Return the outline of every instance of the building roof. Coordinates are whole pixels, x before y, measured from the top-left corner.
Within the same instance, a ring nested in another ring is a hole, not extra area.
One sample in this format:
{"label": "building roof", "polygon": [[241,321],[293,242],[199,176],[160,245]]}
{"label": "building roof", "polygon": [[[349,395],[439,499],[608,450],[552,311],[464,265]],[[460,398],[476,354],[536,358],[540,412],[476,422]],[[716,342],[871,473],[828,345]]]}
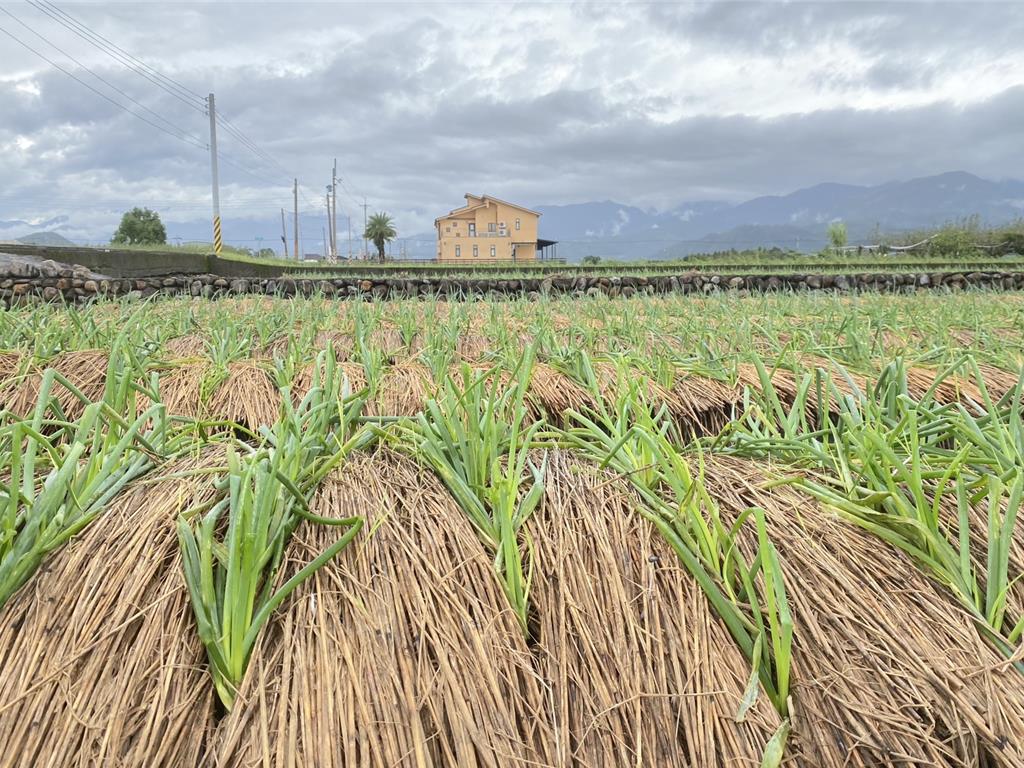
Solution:
{"label": "building roof", "polygon": [[503,204],[538,216],[542,215],[541,213],[517,204],[513,203],[486,195],[478,196],[467,195],[465,197],[474,197],[478,199],[482,199],[485,201],[491,201]]}
{"label": "building roof", "polygon": [[[543,215],[538,212],[520,205],[486,195],[474,195],[467,193],[463,196],[467,199],[467,205],[452,210],[446,215],[435,219],[435,224],[443,219],[462,214],[487,206],[491,202],[498,203],[538,216]],[[481,202],[469,203],[470,199]]]}

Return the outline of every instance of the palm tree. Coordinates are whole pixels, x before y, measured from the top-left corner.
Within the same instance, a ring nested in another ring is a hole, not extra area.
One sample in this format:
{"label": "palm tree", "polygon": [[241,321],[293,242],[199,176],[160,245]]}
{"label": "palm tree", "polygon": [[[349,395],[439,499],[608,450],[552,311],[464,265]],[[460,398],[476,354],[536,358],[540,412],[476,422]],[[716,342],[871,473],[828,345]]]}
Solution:
{"label": "palm tree", "polygon": [[380,212],[372,215],[367,223],[364,237],[372,241],[378,250],[379,262],[385,262],[385,245],[396,237],[396,231],[393,225],[392,219],[385,212]]}

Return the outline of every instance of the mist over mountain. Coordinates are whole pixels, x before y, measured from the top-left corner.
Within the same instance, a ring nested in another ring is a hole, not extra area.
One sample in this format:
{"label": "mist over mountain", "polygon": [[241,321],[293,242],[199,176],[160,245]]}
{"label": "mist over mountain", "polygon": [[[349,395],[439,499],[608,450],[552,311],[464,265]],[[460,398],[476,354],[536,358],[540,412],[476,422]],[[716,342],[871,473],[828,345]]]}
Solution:
{"label": "mist over mountain", "polygon": [[827,224],[838,219],[846,222],[851,243],[871,241],[878,233],[891,234],[938,226],[977,215],[983,224],[1002,225],[1024,217],[1024,182],[1014,180],[990,181],[965,172],[951,172],[933,176],[869,186],[824,183],[779,196],[763,196],[738,204],[703,201],[688,203],[657,213],[611,202],[584,203],[564,206],[539,206],[542,237],[559,240],[559,256],[575,259],[588,255],[625,259],[678,257],[711,250],[776,247],[813,251],[825,245]]}

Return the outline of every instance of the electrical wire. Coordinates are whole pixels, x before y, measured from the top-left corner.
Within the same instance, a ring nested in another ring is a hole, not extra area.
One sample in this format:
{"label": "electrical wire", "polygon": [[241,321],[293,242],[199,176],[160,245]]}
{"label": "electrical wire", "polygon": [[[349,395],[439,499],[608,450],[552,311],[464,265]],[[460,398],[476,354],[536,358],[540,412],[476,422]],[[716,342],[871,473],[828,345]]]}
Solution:
{"label": "electrical wire", "polygon": [[[209,147],[197,141],[181,129],[176,133],[132,110],[91,85],[39,51],[17,37],[5,28],[0,25],[1,32],[63,73],[120,109],[166,134],[184,142],[205,150]],[[172,126],[165,118],[160,118]],[[10,15],[5,9],[0,8],[2,10]]]}
{"label": "electrical wire", "polygon": [[199,111],[204,111],[205,98],[173,79],[164,75],[132,55],[53,4],[44,0],[27,0],[32,6],[112,58],[164,90],[190,107]]}
{"label": "electrical wire", "polygon": [[[208,100],[171,77],[165,75],[47,0],[26,0],[33,8],[72,32],[111,58],[193,109],[208,115]],[[5,13],[37,37],[50,45],[92,76],[170,128],[164,127],[147,119],[86,82],[67,69],[1,27],[1,31],[54,67],[121,109],[166,133],[201,149],[209,150],[208,144],[140,102],[121,89],[98,74],[7,10],[0,8]],[[260,161],[294,183],[295,175],[219,112],[215,115],[216,122],[235,140]],[[226,164],[267,185],[276,186],[280,184],[232,159],[218,149],[217,158]],[[298,192],[310,208],[318,208],[307,193],[303,185],[298,185]],[[342,181],[343,190],[358,204]],[[348,215],[347,210],[342,206],[343,212]]]}
{"label": "electrical wire", "polygon": [[133,97],[91,69],[69,53],[61,48],[4,8],[0,7],[0,10],[43,42],[48,44],[85,71],[114,91],[155,118],[161,121],[174,130],[187,137],[199,146],[206,146],[200,138],[170,121]]}

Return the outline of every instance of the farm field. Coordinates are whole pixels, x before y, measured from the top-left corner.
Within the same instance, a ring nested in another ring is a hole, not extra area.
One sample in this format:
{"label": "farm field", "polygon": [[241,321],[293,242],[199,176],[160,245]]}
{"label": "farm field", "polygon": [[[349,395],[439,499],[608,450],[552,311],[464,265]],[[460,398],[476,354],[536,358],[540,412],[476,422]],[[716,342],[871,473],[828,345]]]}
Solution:
{"label": "farm field", "polygon": [[494,302],[346,302],[258,297],[24,306],[0,316],[0,765],[235,766],[1024,766],[1024,521],[1018,520],[1024,493],[1024,294],[971,291],[956,293],[603,298]]}

